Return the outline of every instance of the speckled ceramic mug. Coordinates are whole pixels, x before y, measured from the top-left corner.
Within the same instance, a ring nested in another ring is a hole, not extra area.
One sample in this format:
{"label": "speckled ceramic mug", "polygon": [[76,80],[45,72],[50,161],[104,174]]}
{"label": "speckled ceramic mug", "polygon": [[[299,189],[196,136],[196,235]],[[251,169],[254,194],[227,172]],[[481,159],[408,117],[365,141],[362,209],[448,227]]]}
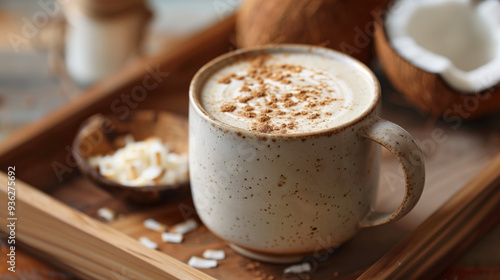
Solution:
{"label": "speckled ceramic mug", "polygon": [[[338,246],[353,236],[360,228],[379,225],[402,218],[415,206],[422,192],[424,183],[424,168],[422,152],[412,136],[398,125],[379,118],[376,113],[380,100],[380,86],[372,72],[360,62],[346,55],[329,49],[299,45],[282,45],[235,51],[218,57],[200,69],[191,83],[190,92],[189,130],[190,172],[192,194],[197,213],[203,222],[213,233],[227,241],[238,252],[251,258],[272,262],[294,262],[315,251]],[[207,113],[200,101],[200,94],[204,85],[214,72],[232,63],[237,58],[278,51],[292,54],[306,52],[341,60],[352,65],[371,81],[373,93],[373,98],[367,110],[353,120],[319,132],[296,134],[270,134],[247,130],[225,124]],[[391,213],[380,213],[372,210],[378,188],[380,160],[380,148],[379,144],[384,146],[398,158],[404,170],[406,181],[406,192],[400,207]]]}

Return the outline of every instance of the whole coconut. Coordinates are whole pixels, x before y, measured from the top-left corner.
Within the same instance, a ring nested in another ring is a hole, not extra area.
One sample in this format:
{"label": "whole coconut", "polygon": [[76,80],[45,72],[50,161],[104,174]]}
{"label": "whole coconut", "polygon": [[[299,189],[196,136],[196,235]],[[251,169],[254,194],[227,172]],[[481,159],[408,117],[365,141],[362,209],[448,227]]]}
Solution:
{"label": "whole coconut", "polygon": [[341,51],[351,55],[367,64],[371,57],[371,50],[373,31],[373,14],[381,7],[387,4],[387,0],[372,0],[368,1],[362,0],[246,0],[242,5],[237,17],[236,28],[237,43],[238,47],[247,47],[266,44],[295,43],[321,45]]}

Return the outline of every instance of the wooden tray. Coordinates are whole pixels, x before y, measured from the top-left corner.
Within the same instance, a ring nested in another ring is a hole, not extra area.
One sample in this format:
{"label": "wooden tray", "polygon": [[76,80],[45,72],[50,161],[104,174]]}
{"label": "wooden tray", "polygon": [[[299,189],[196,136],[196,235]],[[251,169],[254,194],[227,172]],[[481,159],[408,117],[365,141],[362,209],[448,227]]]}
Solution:
{"label": "wooden tray", "polygon": [[[168,72],[155,89],[150,90],[146,99],[137,103],[137,109],[160,109],[187,116],[189,82],[196,71],[214,57],[233,49],[234,17],[230,17],[155,57],[143,59],[85,93],[81,97],[42,120],[21,130],[0,144],[0,169],[6,171],[9,166],[16,166],[17,188],[17,239],[45,260],[84,279],[209,279],[213,277],[219,279],[311,279],[353,278],[383,255],[482,168],[498,149],[490,138],[491,131],[482,131],[480,137],[470,134],[460,135],[454,130],[445,127],[451,151],[441,149],[429,155],[428,168],[432,170],[427,184],[434,186],[422,196],[429,201],[400,222],[376,228],[364,230],[327,259],[319,256],[312,259],[313,271],[310,275],[283,275],[284,265],[261,264],[255,268],[256,262],[236,254],[222,241],[213,235],[203,226],[186,235],[183,244],[169,244],[160,242],[160,235],[143,227],[141,222],[150,217],[170,226],[189,217],[196,217],[188,188],[164,203],[144,208],[131,205],[115,199],[95,186],[80,175],[71,157],[70,146],[77,129],[84,120],[95,113],[123,112],[127,107],[120,96],[130,94],[134,86],[141,86],[144,77],[152,71]],[[431,145],[439,146],[428,128],[423,127],[424,120],[393,108],[383,108],[387,118],[407,122],[411,132],[418,138],[431,141]],[[192,255],[200,256],[208,248],[225,250],[227,258],[219,262],[219,268],[199,270],[185,265]],[[121,215],[115,222],[107,223],[96,216],[97,209],[105,206],[113,209]],[[6,174],[2,172],[0,176],[0,205],[7,205]],[[158,251],[146,248],[136,240],[144,235],[161,244]],[[383,202],[398,193],[390,183],[381,194],[379,205],[392,206]],[[395,160],[389,156],[384,157],[385,169],[398,168]],[[399,178],[396,171],[382,175],[382,181],[391,182]],[[469,168],[444,181],[438,179],[465,166]],[[479,149],[473,150],[457,145],[465,138]],[[6,206],[0,208],[0,217],[7,217]],[[0,230],[6,231],[5,223],[1,223]],[[456,163],[451,157],[463,159]]]}

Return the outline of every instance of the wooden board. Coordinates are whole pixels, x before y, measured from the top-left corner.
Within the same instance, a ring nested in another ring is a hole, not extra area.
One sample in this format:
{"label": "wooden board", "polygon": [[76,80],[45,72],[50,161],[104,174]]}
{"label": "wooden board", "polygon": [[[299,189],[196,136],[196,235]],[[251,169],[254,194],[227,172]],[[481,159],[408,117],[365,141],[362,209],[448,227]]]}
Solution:
{"label": "wooden board", "polygon": [[[5,171],[8,166],[16,166],[18,180],[24,180],[27,184],[19,183],[19,202],[20,206],[19,239],[43,255],[49,252],[51,257],[46,260],[83,278],[92,279],[126,278],[145,279],[150,278],[163,279],[207,279],[211,276],[220,279],[253,279],[260,278],[307,279],[307,275],[284,275],[283,270],[287,265],[260,264],[259,268],[252,268],[256,262],[236,254],[203,226],[188,234],[182,244],[160,243],[160,235],[143,227],[142,221],[151,217],[170,226],[188,217],[196,217],[187,188],[164,203],[147,207],[138,207],[115,199],[80,176],[73,163],[68,148],[80,124],[89,116],[97,112],[108,113],[124,106],[121,95],[130,93],[133,88],[142,84],[142,79],[153,69],[168,73],[154,90],[148,91],[148,97],[132,109],[159,109],[187,115],[189,82],[194,73],[207,61],[233,48],[231,41],[235,17],[230,18],[155,57],[145,58],[88,91],[77,100],[41,121],[22,130],[0,144],[0,169]],[[404,108],[393,105],[402,102],[383,80],[385,100],[381,115],[408,129],[422,145],[426,156],[427,183],[421,201],[412,213],[400,221],[380,227],[365,229],[327,258],[318,257],[310,259],[313,265],[312,279],[354,278],[393,247],[473,177],[500,149],[500,126],[497,119],[492,118],[480,123],[468,124],[427,123],[425,119]],[[389,210],[397,205],[402,194],[402,184],[395,158],[384,152],[379,199],[376,207],[381,210]],[[224,249],[228,257],[215,269],[197,270],[184,265],[191,255],[199,256],[207,248]],[[115,222],[107,223],[96,216],[97,209],[106,206],[121,214]],[[158,251],[151,250],[136,241],[140,236],[146,236],[161,244]],[[5,177],[0,177],[0,205],[5,205]],[[53,167],[60,165],[69,167],[58,177]],[[47,232],[40,238],[40,231]],[[0,212],[2,218],[6,213]]]}

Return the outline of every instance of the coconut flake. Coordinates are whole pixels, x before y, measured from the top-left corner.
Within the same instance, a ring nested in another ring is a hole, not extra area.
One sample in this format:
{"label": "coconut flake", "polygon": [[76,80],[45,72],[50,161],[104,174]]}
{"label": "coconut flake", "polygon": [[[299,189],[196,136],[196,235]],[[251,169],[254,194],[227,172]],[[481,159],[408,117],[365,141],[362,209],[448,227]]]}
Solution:
{"label": "coconut flake", "polygon": [[152,249],[156,249],[158,248],[158,244],[150,240],[149,238],[145,237],[140,237],[139,240],[143,245],[147,247]]}
{"label": "coconut flake", "polygon": [[306,262],[302,263],[290,266],[284,269],[284,273],[292,273],[297,274],[306,272],[310,272],[312,269],[311,265],[309,262]]}
{"label": "coconut flake", "polygon": [[108,208],[104,207],[97,210],[97,215],[109,222],[111,222],[115,220],[115,215],[114,211]]}
{"label": "coconut flake", "polygon": [[171,152],[167,145],[163,143],[160,138],[150,138],[143,141],[134,142],[133,137],[128,134],[125,138],[125,146],[117,150],[111,155],[90,157],[87,161],[92,168],[98,169],[101,175],[122,184],[130,186],[151,186],[163,184],[173,185],[188,181],[189,177],[187,172],[188,168],[188,159],[187,155],[181,155]]}
{"label": "coconut flake", "polygon": [[203,252],[203,257],[207,259],[211,259],[220,260],[225,259],[226,255],[224,250],[214,250],[208,249]]}
{"label": "coconut flake", "polygon": [[133,143],[135,142],[134,137],[130,134],[129,134],[124,137],[124,141],[126,144]]}
{"label": "coconut flake", "polygon": [[162,224],[151,218],[148,219],[143,221],[143,225],[147,228],[158,232],[162,232],[166,230],[166,226],[163,224]]}
{"label": "coconut flake", "polygon": [[198,223],[193,219],[189,219],[181,223],[177,224],[172,228],[171,232],[185,234],[196,229],[198,227]]}
{"label": "coconut flake", "polygon": [[163,232],[161,236],[163,241],[165,242],[174,243],[181,243],[183,239],[183,234],[179,233],[165,232]]}
{"label": "coconut flake", "polygon": [[161,176],[164,171],[160,166],[151,166],[147,168],[141,173],[141,177],[142,177],[145,179],[152,180],[156,180]]}
{"label": "coconut flake", "polygon": [[110,156],[103,156],[105,157],[101,157],[99,161],[98,160],[99,171],[101,174],[102,175],[109,178],[115,176],[116,172],[113,167],[113,158]]}
{"label": "coconut flake", "polygon": [[189,265],[196,268],[203,268],[201,269],[208,268],[212,268],[217,267],[217,260],[213,260],[205,259],[194,256],[193,256],[189,259],[188,264]]}
{"label": "coconut flake", "polygon": [[94,156],[96,157],[92,157],[88,159],[88,163],[91,168],[94,169],[98,169],[99,167],[99,165],[102,160],[102,156]]}

